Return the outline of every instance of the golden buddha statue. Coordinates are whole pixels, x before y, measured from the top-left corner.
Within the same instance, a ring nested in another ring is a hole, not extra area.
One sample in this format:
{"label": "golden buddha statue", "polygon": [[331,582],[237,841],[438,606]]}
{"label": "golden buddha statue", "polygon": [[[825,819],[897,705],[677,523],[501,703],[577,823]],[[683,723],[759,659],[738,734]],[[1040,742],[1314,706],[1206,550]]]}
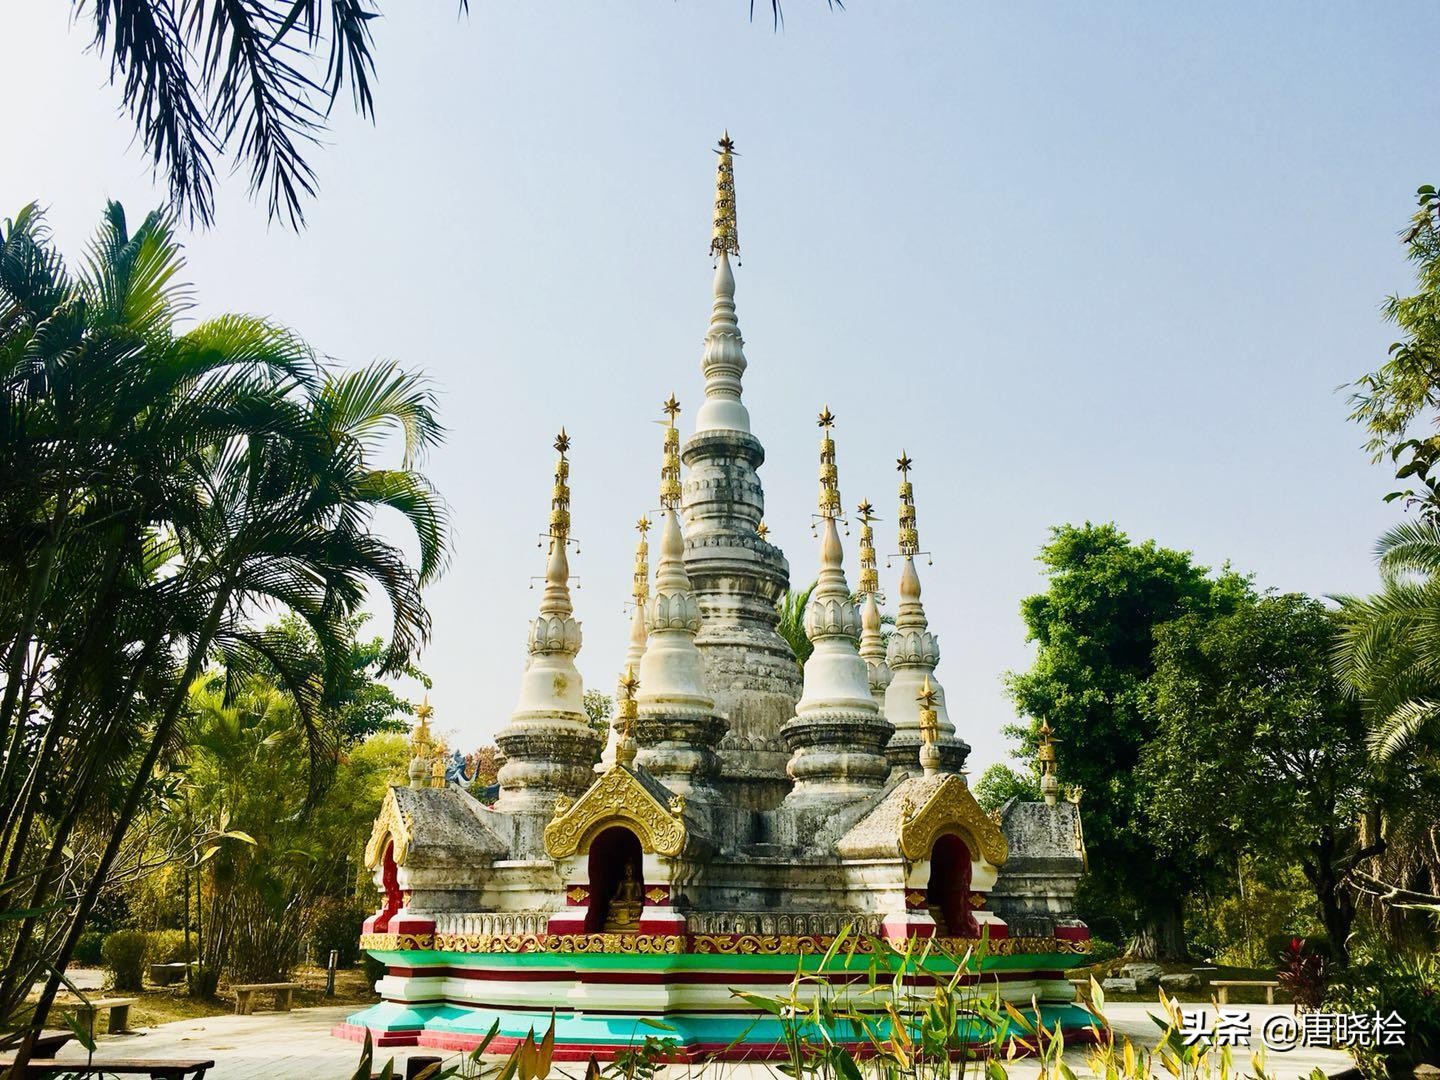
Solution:
{"label": "golden buddha statue", "polygon": [[609,903],[603,928],[604,932],[633,932],[638,929],[643,901],[641,885],[633,862],[626,862],[623,875]]}

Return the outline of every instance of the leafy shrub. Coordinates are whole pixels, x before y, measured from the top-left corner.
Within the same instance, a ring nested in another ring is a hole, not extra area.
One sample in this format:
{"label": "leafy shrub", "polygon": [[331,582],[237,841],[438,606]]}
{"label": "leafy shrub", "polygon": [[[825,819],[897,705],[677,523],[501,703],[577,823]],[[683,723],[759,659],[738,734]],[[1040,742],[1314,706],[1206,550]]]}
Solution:
{"label": "leafy shrub", "polygon": [[143,974],[149,943],[148,937],[144,932],[133,930],[120,930],[112,933],[104,939],[101,950],[102,958],[111,971],[113,989],[125,991],[139,991],[143,985]]}
{"label": "leafy shrub", "polygon": [[314,962],[323,968],[328,962],[329,953],[332,949],[338,952],[338,962],[341,967],[352,967],[360,958],[359,939],[361,926],[368,913],[355,902],[327,896],[316,901],[312,908],[311,919],[313,928],[310,939],[310,950]]}
{"label": "leafy shrub", "polygon": [[193,938],[188,949],[184,932],[177,929],[153,931],[148,934],[149,942],[147,962],[151,964],[166,964],[187,962],[194,959],[194,945]]}
{"label": "leafy shrub", "polygon": [[1088,958],[1088,964],[1103,964],[1120,956],[1122,952],[1121,947],[1113,942],[1093,937],[1089,940],[1088,947],[1089,951]]}
{"label": "leafy shrub", "polygon": [[102,961],[101,949],[105,935],[98,931],[84,931],[79,938],[73,955],[72,962],[81,966],[98,966]]}
{"label": "leafy shrub", "polygon": [[1304,1008],[1316,1008],[1323,1002],[1327,986],[1329,966],[1325,955],[1311,947],[1310,943],[1300,938],[1293,938],[1281,954],[1277,970],[1277,978],[1282,988],[1288,992],[1296,1006]]}
{"label": "leafy shrub", "polygon": [[1349,968],[1336,974],[1324,1004],[1327,1010],[1384,1017],[1397,1013],[1405,1021],[1404,1046],[1351,1047],[1358,1066],[1372,1080],[1409,1073],[1415,1064],[1440,1061],[1440,955],[1419,953],[1408,955],[1377,946],[1358,951]]}

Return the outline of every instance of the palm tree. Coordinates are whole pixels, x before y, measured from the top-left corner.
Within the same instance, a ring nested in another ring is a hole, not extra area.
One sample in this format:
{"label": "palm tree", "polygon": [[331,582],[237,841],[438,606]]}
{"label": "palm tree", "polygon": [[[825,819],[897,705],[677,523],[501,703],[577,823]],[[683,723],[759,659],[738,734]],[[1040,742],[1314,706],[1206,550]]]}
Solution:
{"label": "palm tree", "polygon": [[1337,669],[1342,679],[1364,700],[1370,718],[1372,751],[1378,762],[1391,762],[1422,739],[1432,744],[1440,729],[1440,523],[1421,520],[1402,523],[1385,534],[1376,546],[1382,578],[1382,592],[1368,598],[1340,597],[1342,630],[1336,652]]}
{"label": "palm tree", "polygon": [[[316,706],[324,686],[290,634],[255,627],[253,613],[276,608],[305,622],[329,670],[351,663],[355,617],[372,584],[389,605],[393,626],[382,669],[398,672],[428,636],[429,620],[419,590],[445,567],[446,507],[415,466],[441,435],[427,384],[387,363],[348,373],[325,372],[307,345],[289,330],[250,316],[221,316],[180,334],[175,324],[190,302],[170,221],[153,214],[132,234],[118,205],[111,204],[82,274],[71,279],[33,208],[27,208],[0,234],[0,648],[5,682],[0,701],[0,904],[12,914],[0,923],[7,958],[0,981],[0,1011],[9,1016],[36,977],[50,975],[30,1026],[37,1031],[132,821],[152,795],[161,764],[175,751],[190,686],[214,657],[236,681],[263,666],[290,694],[313,759],[333,756],[335,737]],[[68,842],[82,816],[110,823],[104,850],[82,870],[70,860]],[[420,567],[372,530],[382,508],[398,512],[419,539]],[[380,464],[388,434],[402,436],[398,468]]]}
{"label": "palm tree", "polygon": [[1440,735],[1440,522],[1427,518],[1400,524],[1384,535],[1377,545],[1383,587],[1376,596],[1339,598],[1341,630],[1334,658],[1339,677],[1361,700],[1366,711],[1374,776],[1375,805],[1362,822],[1363,844],[1379,851],[1368,867],[1351,872],[1351,883],[1375,902],[1376,914],[1395,927],[1398,909],[1440,910],[1440,768],[1432,749]]}
{"label": "palm tree", "polygon": [[813,582],[802,590],[786,590],[775,603],[779,618],[776,630],[791,647],[802,670],[813,649],[804,627],[804,614],[817,582]]}
{"label": "palm tree", "polygon": [[[235,166],[249,167],[251,193],[264,196],[270,216],[302,225],[304,201],[316,194],[316,175],[307,160],[307,148],[319,142],[332,110],[348,88],[354,109],[364,118],[375,120],[372,83],[375,70],[370,23],[381,14],[379,0],[257,0],[199,5],[180,0],[72,0],[78,18],[93,24],[92,47],[110,59],[110,80],[119,85],[139,141],[157,172],[166,176],[173,204],[193,221],[208,224],[213,221],[215,160],[233,156]],[[775,28],[782,22],[781,0],[770,0]],[[461,12],[468,11],[468,0],[458,0]]]}

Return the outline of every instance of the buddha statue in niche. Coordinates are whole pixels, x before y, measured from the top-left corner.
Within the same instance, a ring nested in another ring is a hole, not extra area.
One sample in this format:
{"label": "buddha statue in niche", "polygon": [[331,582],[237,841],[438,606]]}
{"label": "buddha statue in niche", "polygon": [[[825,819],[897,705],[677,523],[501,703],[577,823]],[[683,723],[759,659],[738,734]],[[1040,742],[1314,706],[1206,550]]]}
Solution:
{"label": "buddha statue in niche", "polygon": [[604,932],[633,932],[638,929],[643,902],[642,889],[634,862],[627,861],[621,878],[609,903],[603,928]]}

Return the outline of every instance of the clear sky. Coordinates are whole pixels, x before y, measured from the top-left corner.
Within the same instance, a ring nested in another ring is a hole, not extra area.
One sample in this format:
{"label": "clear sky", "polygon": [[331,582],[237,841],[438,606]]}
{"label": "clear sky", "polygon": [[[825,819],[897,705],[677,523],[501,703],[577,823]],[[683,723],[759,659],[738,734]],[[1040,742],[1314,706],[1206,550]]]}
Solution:
{"label": "clear sky", "polygon": [[[543,553],[555,430],[571,431],[582,674],[608,693],[623,652],[634,518],[656,504],[660,402],[673,388],[693,417],[710,295],[709,233],[715,140],[727,126],[738,146],[738,309],[750,364],[744,387],[755,431],[766,445],[767,518],[801,585],[814,574],[815,411],[833,407],[843,499],[877,503],[877,546],[894,551],[896,454],[912,453],[921,538],[936,562],[920,568],[950,710],[978,768],[1005,755],[1002,673],[1029,663],[1018,601],[1043,585],[1033,558],[1055,522],[1098,520],[1253,574],[1259,586],[1321,594],[1371,589],[1373,540],[1398,513],[1378,501],[1390,482],[1365,456],[1338,386],[1379,363],[1394,335],[1379,317],[1382,298],[1412,281],[1397,239],[1420,183],[1437,181],[1434,68],[1426,48],[1439,22],[1432,4],[984,4],[857,0],[832,13],[818,0],[788,0],[782,34],[738,0],[602,3],[475,0],[462,20],[450,0],[391,1],[377,25],[378,123],[343,116],[315,160],[323,190],[301,235],[268,224],[237,175],[223,182],[218,227],[186,241],[203,314],[239,309],[278,317],[341,362],[390,357],[433,376],[451,436],[428,468],[455,512],[454,568],[430,593],[435,635],[421,662],[435,679],[436,724],[467,746],[489,739],[513,709]],[[0,214],[38,198],[74,258],[110,196],[138,215],[160,199],[85,33],[62,0],[11,0],[0,15],[0,99],[8,103],[0,164]]]}

